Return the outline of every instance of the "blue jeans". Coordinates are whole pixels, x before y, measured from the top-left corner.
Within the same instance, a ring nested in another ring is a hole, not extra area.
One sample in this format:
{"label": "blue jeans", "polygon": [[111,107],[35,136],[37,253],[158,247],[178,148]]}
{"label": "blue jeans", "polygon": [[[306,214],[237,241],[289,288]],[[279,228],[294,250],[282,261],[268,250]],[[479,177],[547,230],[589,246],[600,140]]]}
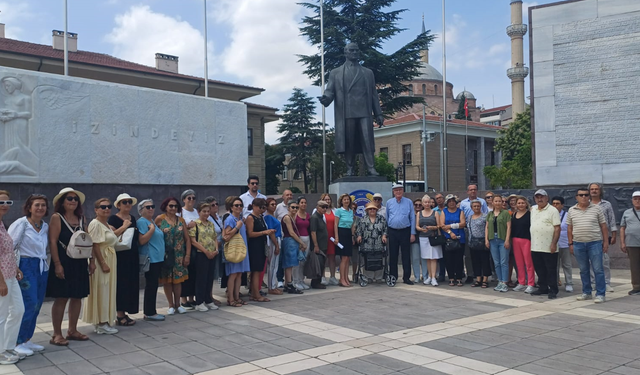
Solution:
{"label": "blue jeans", "polygon": [[499,238],[495,238],[489,241],[490,247],[491,255],[494,261],[495,271],[497,276],[499,280],[506,283],[509,277],[509,250],[504,247],[505,241]]}
{"label": "blue jeans", "polygon": [[606,285],[603,264],[603,250],[602,241],[594,241],[590,242],[573,242],[574,251],[574,255],[579,265],[582,284],[582,293],[591,295],[592,291],[590,271],[592,267],[595,275],[596,289],[596,296],[605,296],[606,290]]}
{"label": "blue jeans", "polygon": [[18,337],[18,345],[30,340],[33,336],[35,331],[37,318],[43,303],[45,295],[48,277],[48,271],[40,272],[40,259],[24,257],[20,259],[20,269],[23,273],[23,278],[19,283],[21,289],[23,302],[25,311],[22,320]]}
{"label": "blue jeans", "polygon": [[[421,259],[420,245],[417,237],[416,241],[410,245],[411,253],[411,259],[414,277],[415,281],[419,281],[421,276],[426,280],[428,276],[427,261],[426,259]],[[422,266],[422,273],[421,271]]]}

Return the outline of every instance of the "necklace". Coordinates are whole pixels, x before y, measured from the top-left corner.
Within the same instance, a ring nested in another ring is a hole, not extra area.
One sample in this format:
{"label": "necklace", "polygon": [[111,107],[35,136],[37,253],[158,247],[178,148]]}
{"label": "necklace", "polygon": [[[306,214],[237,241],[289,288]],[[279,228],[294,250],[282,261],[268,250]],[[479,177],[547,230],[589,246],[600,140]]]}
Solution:
{"label": "necklace", "polygon": [[42,228],[42,221],[40,221],[40,224],[33,222],[30,220],[29,221],[35,228],[39,230],[40,229]]}

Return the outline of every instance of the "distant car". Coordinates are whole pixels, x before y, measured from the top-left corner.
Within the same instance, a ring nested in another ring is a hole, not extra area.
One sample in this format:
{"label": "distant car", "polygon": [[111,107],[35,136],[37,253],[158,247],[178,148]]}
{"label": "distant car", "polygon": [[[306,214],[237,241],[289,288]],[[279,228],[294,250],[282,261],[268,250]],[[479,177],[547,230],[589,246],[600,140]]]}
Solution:
{"label": "distant car", "polygon": [[[407,192],[426,192],[428,193],[437,191],[433,188],[428,186],[428,190],[425,190],[424,187],[425,186],[424,181],[412,180],[406,180],[404,188],[406,193]],[[401,182],[403,181],[398,181]]]}

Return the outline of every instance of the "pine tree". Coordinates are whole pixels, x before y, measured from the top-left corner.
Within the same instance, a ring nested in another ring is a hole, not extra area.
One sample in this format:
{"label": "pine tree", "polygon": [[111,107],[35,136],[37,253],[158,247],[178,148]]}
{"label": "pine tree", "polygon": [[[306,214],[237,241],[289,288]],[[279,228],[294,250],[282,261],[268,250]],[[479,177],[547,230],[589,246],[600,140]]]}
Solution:
{"label": "pine tree", "polygon": [[[402,82],[410,81],[419,74],[420,60],[420,51],[426,49],[434,38],[429,31],[422,33],[394,53],[388,54],[382,52],[383,43],[405,30],[397,26],[400,16],[406,9],[386,11],[397,0],[324,0],[325,68],[326,80],[330,71],[344,64],[344,47],[349,41],[358,44],[364,65],[373,71],[377,85],[384,115],[389,116],[396,112],[424,102],[423,98],[416,96],[401,96],[408,90]],[[314,11],[316,15],[304,17],[302,21],[301,33],[307,37],[310,42],[320,50],[320,31],[319,4],[306,2],[299,4]],[[312,55],[298,55],[305,68],[305,73],[319,87],[321,83],[321,57],[319,53]]]}
{"label": "pine tree", "polygon": [[301,89],[294,87],[292,95],[283,107],[284,113],[282,117],[282,121],[278,126],[278,133],[282,134],[278,140],[283,150],[284,154],[291,154],[291,160],[288,166],[289,169],[294,169],[302,174],[304,181],[305,193],[308,193],[308,172],[314,156],[322,146],[321,122],[314,122],[315,113],[315,107],[314,100],[305,92]]}

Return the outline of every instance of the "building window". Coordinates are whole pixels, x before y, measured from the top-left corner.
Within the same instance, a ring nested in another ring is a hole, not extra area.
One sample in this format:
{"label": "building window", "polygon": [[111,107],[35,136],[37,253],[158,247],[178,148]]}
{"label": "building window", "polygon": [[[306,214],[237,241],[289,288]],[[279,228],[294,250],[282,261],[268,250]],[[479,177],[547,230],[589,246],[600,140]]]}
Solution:
{"label": "building window", "polygon": [[380,150],[380,154],[384,153],[388,155],[389,155],[389,151],[388,147],[381,147]]}
{"label": "building window", "polygon": [[247,138],[248,144],[248,154],[249,156],[253,156],[253,130],[252,128],[248,128]]}
{"label": "building window", "polygon": [[413,97],[414,96],[414,92],[413,85],[409,85],[409,96]]}
{"label": "building window", "polygon": [[496,152],[494,151],[491,152],[490,165],[496,165]]}
{"label": "building window", "polygon": [[438,85],[434,85],[435,96],[436,95],[438,95]]}
{"label": "building window", "polygon": [[425,95],[427,94],[426,85],[427,84],[422,84],[422,94]]}
{"label": "building window", "polygon": [[472,174],[477,175],[478,173],[478,151],[476,150],[472,150],[473,162]]}
{"label": "building window", "polygon": [[288,178],[288,169],[286,166],[283,168],[282,175],[282,180],[287,180]]}
{"label": "building window", "polygon": [[408,166],[412,164],[411,148],[411,144],[405,144],[407,145],[402,145],[403,155],[404,160]]}

